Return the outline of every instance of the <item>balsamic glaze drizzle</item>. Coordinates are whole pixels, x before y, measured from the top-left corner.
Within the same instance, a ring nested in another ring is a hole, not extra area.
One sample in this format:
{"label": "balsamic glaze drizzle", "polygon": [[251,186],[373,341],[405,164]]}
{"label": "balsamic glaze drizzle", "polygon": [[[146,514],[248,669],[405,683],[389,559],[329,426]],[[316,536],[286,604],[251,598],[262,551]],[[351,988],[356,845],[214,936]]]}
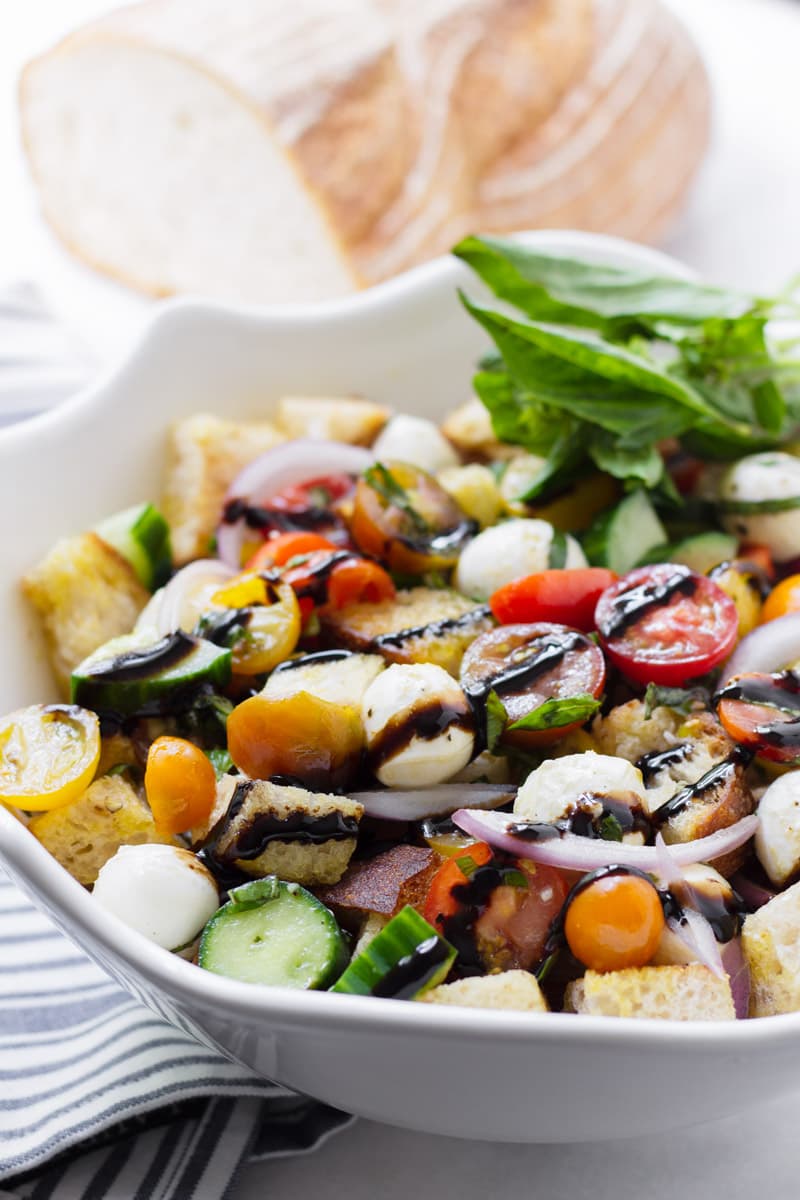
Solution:
{"label": "balsamic glaze drizzle", "polygon": [[569,652],[592,644],[586,636],[576,631],[562,636],[545,635],[515,649],[508,657],[510,664],[496,675],[464,684],[465,690],[473,699],[484,698],[492,689],[501,695],[515,687],[525,687],[557,666]]}
{"label": "balsamic glaze drizzle", "polygon": [[603,622],[601,632],[606,639],[616,638],[651,609],[665,604],[675,595],[691,596],[696,591],[697,581],[690,569],[681,565],[676,565],[670,575],[661,582],[644,583],[628,589],[620,594],[613,600],[611,616]]}
{"label": "balsamic glaze drizzle", "polygon": [[379,997],[411,1000],[435,975],[442,963],[448,959],[449,949],[439,936],[431,936],[416,946],[411,953],[400,958],[392,968],[380,979],[372,990],[372,995]]}
{"label": "balsamic glaze drizzle", "polygon": [[154,644],[143,649],[133,649],[122,653],[113,658],[92,667],[90,673],[92,679],[99,682],[125,682],[148,678],[164,671],[178,664],[194,652],[197,646],[196,640],[191,636],[179,630],[164,637]]}
{"label": "balsamic glaze drizzle", "polygon": [[367,752],[367,764],[374,773],[383,764],[407,748],[415,738],[427,741],[433,740],[449,728],[460,728],[466,731],[473,730],[472,711],[464,707],[444,704],[437,700],[432,700],[424,704],[417,705],[407,712],[402,712],[390,719],[373,741]]}
{"label": "balsamic glaze drizzle", "polygon": [[372,641],[373,647],[390,649],[400,647],[406,642],[419,637],[439,638],[450,632],[462,629],[468,630],[472,625],[486,620],[490,614],[490,607],[483,605],[457,617],[447,618],[427,624],[408,628],[376,636]]}

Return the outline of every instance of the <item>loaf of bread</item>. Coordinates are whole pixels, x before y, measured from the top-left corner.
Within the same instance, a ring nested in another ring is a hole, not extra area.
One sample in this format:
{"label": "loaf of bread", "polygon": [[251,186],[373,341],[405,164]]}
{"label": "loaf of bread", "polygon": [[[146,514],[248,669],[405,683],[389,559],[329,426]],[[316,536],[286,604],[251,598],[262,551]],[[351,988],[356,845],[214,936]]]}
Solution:
{"label": "loaf of bread", "polygon": [[100,269],[149,293],[201,292],[220,298],[258,302],[300,302],[338,296],[396,273],[445,249],[466,232],[567,225],[651,239],[660,232],[680,201],[705,145],[709,112],[706,79],[693,44],[659,0],[338,0],[236,0],[144,0],[82,28],[25,68],[20,87],[22,133],[46,218],[73,251]]}

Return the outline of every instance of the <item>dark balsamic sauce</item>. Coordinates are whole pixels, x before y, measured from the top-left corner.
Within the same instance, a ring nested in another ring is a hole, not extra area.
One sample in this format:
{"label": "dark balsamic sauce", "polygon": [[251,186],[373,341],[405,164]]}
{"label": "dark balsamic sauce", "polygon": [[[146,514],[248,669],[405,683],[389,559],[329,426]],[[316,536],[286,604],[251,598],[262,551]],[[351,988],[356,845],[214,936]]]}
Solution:
{"label": "dark balsamic sauce", "polygon": [[754,704],[784,714],[786,719],[756,726],[754,731],[763,744],[783,749],[800,749],[800,673],[791,670],[753,678],[743,677],[733,680],[722,688],[714,698],[716,703],[726,700]]}
{"label": "dark balsamic sauce", "polygon": [[712,767],[693,784],[688,784],[652,814],[652,819],[656,825],[663,825],[672,818],[681,814],[696,800],[706,800],[708,793],[729,782],[740,768],[752,758],[752,754],[738,747],[730,755]]}
{"label": "dark balsamic sauce", "polygon": [[177,631],[166,636],[153,645],[141,650],[129,650],[92,668],[90,674],[92,680],[100,682],[124,682],[146,679],[175,666],[193,653],[197,646],[196,640],[182,631]]}
{"label": "dark balsamic sauce", "polygon": [[688,908],[696,910],[708,921],[718,942],[724,944],[740,933],[743,915],[747,912],[744,902],[732,889],[729,897],[713,885],[707,891],[703,886],[685,881],[672,885],[666,894],[665,913],[681,922],[684,910]]}
{"label": "dark balsamic sauce", "polygon": [[481,606],[457,617],[447,618],[424,625],[417,626],[376,636],[372,641],[373,647],[390,649],[402,647],[405,642],[421,637],[440,638],[448,633],[462,629],[467,630],[474,624],[485,621],[490,615],[489,606]]}
{"label": "dark balsamic sauce", "polygon": [[416,706],[409,712],[400,714],[388,722],[373,741],[367,753],[367,765],[374,773],[382,765],[407,748],[415,738],[427,741],[433,740],[448,729],[455,728],[472,731],[473,723],[471,711],[463,707],[446,705],[436,699],[427,703]]}
{"label": "dark balsamic sauce", "polygon": [[333,649],[314,652],[289,659],[277,665],[272,673],[275,675],[298,668],[320,664],[328,664],[342,661],[351,657],[354,652],[338,649]]}
{"label": "dark balsamic sauce", "polygon": [[295,593],[298,599],[310,598],[317,607],[327,603],[328,593],[328,583],[331,575],[336,566],[353,557],[351,553],[343,550],[333,552],[313,566],[307,567],[305,581],[300,585],[295,586]]}
{"label": "dark balsamic sauce", "polygon": [[465,690],[472,698],[484,698],[492,689],[500,695],[511,690],[523,689],[560,664],[567,653],[593,644],[581,633],[576,632],[560,636],[545,635],[515,649],[508,657],[509,665],[496,674],[464,684]]}
{"label": "dark balsamic sauce", "polygon": [[692,596],[697,588],[697,581],[689,568],[676,566],[669,576],[661,582],[644,583],[628,589],[617,596],[613,601],[611,614],[603,623],[601,632],[606,639],[616,638],[630,626],[640,620],[643,615],[652,609],[666,604],[676,595]]}
{"label": "dark balsamic sauce", "polygon": [[225,647],[229,645],[238,631],[244,631],[252,618],[252,610],[232,608],[205,614],[195,628],[195,634],[200,637],[217,645]]}
{"label": "dark balsamic sauce", "polygon": [[[477,921],[484,911],[494,890],[504,882],[505,862],[502,857],[495,857],[488,863],[478,867],[463,884],[456,884],[451,890],[451,895],[458,903],[457,911],[448,915],[440,914],[440,921],[444,937],[456,950],[459,969],[463,975],[484,973],[484,965],[477,946],[474,928]],[[463,853],[466,858],[470,855],[468,846]]]}
{"label": "dark balsamic sauce", "polygon": [[329,537],[331,529],[336,532],[345,530],[345,526],[335,512],[328,508],[312,506],[295,510],[285,510],[249,505],[243,499],[233,499],[226,504],[222,516],[222,523],[227,524],[235,524],[242,520],[249,528],[265,534],[273,532],[313,531],[324,528]]}
{"label": "dark balsamic sauce", "polygon": [[424,555],[449,558],[459,555],[465,546],[479,531],[479,523],[471,519],[463,519],[450,529],[431,534],[424,534],[414,537],[404,534],[396,534],[396,540],[411,551]]}
{"label": "dark balsamic sauce", "polygon": [[394,966],[381,978],[372,990],[372,995],[377,997],[412,1000],[435,975],[441,966],[447,959],[449,952],[444,942],[438,936],[431,936],[420,944],[409,954],[400,958]]}
{"label": "dark balsamic sauce", "polygon": [[661,751],[655,750],[644,754],[636,761],[635,766],[641,773],[645,784],[649,783],[664,769],[683,761],[691,752],[693,745],[689,742],[685,742]]}

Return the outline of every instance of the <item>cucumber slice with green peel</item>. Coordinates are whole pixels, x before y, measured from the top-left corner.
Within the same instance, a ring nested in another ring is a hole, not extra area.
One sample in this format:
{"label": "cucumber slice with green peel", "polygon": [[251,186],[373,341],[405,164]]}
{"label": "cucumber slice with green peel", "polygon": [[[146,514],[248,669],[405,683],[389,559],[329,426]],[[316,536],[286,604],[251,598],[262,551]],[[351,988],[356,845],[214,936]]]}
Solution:
{"label": "cucumber slice with green peel", "polygon": [[737,538],[732,535],[712,530],[685,539],[672,547],[669,552],[669,557],[663,560],[683,564],[700,574],[705,574],[713,568],[736,557],[739,544]]}
{"label": "cucumber slice with green peel", "polygon": [[280,881],[273,875],[235,888],[230,894],[231,898],[211,919],[201,934],[197,961],[203,969],[237,980],[256,984],[307,989],[325,988],[338,976],[347,961],[347,945],[332,913],[314,896],[299,884]]}
{"label": "cucumber slice with green peel", "polygon": [[115,549],[129,561],[141,582],[148,590],[153,591],[165,583],[172,569],[172,556],[169,524],[160,512],[150,503],[144,503],[130,508],[109,517],[96,526],[94,532]]}
{"label": "cucumber slice with green peel", "polygon": [[330,990],[334,992],[413,1000],[445,979],[456,957],[456,950],[412,907],[406,906],[389,922],[351,963]]}
{"label": "cucumber slice with green peel", "polygon": [[667,533],[645,492],[638,490],[629,494],[613,509],[601,515],[585,536],[583,542],[583,547],[591,565],[607,567],[619,574],[625,574],[644,559],[651,550],[668,542]]}
{"label": "cucumber slice with green peel", "polygon": [[757,500],[722,499],[717,502],[717,506],[720,512],[729,515],[752,516],[767,515],[789,511],[800,510],[800,496],[788,496]]}
{"label": "cucumber slice with green peel", "polygon": [[231,678],[231,650],[178,631],[153,643],[151,634],[132,634],[113,639],[88,656],[71,674],[71,701],[104,716],[117,717],[161,715],[186,711],[204,688],[223,688]]}

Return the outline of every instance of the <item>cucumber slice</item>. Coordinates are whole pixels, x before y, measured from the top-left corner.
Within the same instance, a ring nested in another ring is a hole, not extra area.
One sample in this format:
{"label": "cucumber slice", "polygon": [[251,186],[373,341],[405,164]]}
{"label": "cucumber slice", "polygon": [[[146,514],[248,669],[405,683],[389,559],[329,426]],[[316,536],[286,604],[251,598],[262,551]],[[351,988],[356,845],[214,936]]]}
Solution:
{"label": "cucumber slice", "polygon": [[714,567],[735,557],[738,551],[738,539],[732,535],[712,530],[685,539],[673,546],[669,551],[668,557],[662,560],[683,564],[700,574],[705,574]]}
{"label": "cucumber slice", "polygon": [[71,693],[73,702],[103,715],[115,717],[158,715],[181,712],[189,708],[204,687],[220,688],[229,682],[231,674],[231,650],[179,631],[153,643],[151,635],[139,633],[112,639],[86,658],[71,674]]}
{"label": "cucumber slice", "polygon": [[258,984],[306,989],[324,988],[339,974],[347,960],[346,942],[331,912],[314,896],[298,884],[279,881],[274,875],[234,888],[230,900],[211,919],[202,932],[197,961],[202,968],[236,980]]}
{"label": "cucumber slice", "polygon": [[413,1000],[445,979],[456,957],[456,950],[410,906],[406,906],[389,922],[350,964],[330,991]]}
{"label": "cucumber slice", "polygon": [[129,561],[143,585],[152,592],[163,585],[169,577],[172,567],[172,557],[169,525],[163,516],[152,504],[144,503],[110,516],[95,527],[95,532]]}
{"label": "cucumber slice", "polygon": [[592,565],[608,567],[619,574],[624,574],[644,559],[652,549],[668,542],[666,531],[644,491],[638,490],[629,494],[611,511],[601,515],[584,538],[584,551]]}

